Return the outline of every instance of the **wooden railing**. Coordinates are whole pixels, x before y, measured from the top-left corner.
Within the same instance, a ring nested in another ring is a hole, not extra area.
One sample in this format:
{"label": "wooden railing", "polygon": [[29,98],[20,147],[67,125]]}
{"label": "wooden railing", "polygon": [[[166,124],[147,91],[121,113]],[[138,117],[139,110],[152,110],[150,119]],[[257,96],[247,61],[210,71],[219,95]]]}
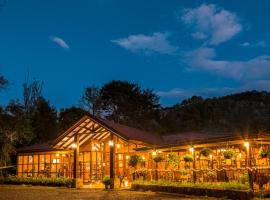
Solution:
{"label": "wooden railing", "polygon": [[244,183],[248,184],[253,191],[257,192],[261,190],[270,191],[270,170],[269,166],[264,168],[242,168],[218,169],[196,170],[191,169],[175,170],[165,170],[147,169],[143,169],[135,171],[132,175],[133,179],[141,179],[150,181],[155,180],[163,180],[177,182],[210,182],[214,183],[223,182],[229,182],[236,181],[240,183]]}

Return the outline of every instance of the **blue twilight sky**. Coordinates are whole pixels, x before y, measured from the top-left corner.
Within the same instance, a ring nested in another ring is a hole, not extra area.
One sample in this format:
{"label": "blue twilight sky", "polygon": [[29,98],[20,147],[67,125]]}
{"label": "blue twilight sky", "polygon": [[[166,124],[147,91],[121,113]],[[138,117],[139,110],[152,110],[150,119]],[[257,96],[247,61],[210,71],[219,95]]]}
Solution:
{"label": "blue twilight sky", "polygon": [[8,90],[0,93],[0,104],[5,104],[11,99],[22,97],[22,84],[25,80],[28,72],[31,78],[44,81],[44,95],[54,105],[58,108],[76,105],[85,87],[92,85],[100,86],[113,79],[132,81],[146,88],[151,88],[159,94],[163,105],[171,105],[193,95],[201,95],[205,97],[218,96],[225,94],[253,89],[262,90],[270,90],[270,0],[253,1],[249,0],[237,1],[222,0],[218,1],[180,0],[75,0],[6,0],[7,4],[0,10],[0,71],[10,82]]}

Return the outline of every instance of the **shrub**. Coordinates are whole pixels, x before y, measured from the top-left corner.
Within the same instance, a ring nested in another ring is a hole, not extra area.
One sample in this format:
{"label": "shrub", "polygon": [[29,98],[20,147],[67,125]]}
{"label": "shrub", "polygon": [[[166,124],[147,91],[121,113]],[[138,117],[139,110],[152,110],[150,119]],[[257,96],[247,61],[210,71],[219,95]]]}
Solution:
{"label": "shrub", "polygon": [[193,162],[193,156],[191,155],[185,155],[183,159],[184,159],[185,162]]}
{"label": "shrub", "polygon": [[179,156],[174,153],[170,153],[169,155],[168,153],[168,162],[170,166],[174,167],[178,166],[179,162]]}
{"label": "shrub", "polygon": [[14,184],[18,185],[22,184],[31,185],[47,186],[66,187],[72,187],[74,186],[73,179],[67,178],[55,178],[37,177],[23,177],[11,176],[7,176],[9,177],[1,178],[0,183],[7,184]]}
{"label": "shrub", "polygon": [[140,162],[141,158],[140,156],[135,154],[136,155],[131,155],[129,161],[128,160],[128,165],[132,167],[136,167],[139,162]]}
{"label": "shrub", "polygon": [[106,189],[108,189],[111,184],[111,180],[109,176],[104,176],[102,182],[105,186]]}
{"label": "shrub", "polygon": [[232,150],[230,149],[223,152],[224,159],[225,158],[226,159],[230,159],[234,156],[235,152]]}
{"label": "shrub", "polygon": [[201,150],[200,154],[206,157],[207,157],[213,152],[212,149],[208,148],[205,148]]}

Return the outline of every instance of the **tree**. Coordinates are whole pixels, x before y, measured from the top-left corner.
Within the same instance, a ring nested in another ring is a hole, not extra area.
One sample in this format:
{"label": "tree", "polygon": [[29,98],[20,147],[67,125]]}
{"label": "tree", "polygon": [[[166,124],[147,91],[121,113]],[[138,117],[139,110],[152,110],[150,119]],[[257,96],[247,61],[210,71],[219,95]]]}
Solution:
{"label": "tree", "polygon": [[42,96],[42,92],[43,84],[42,82],[38,82],[37,80],[32,81],[34,82],[29,83],[28,79],[23,85],[23,100],[25,112],[28,114],[30,114],[31,110],[34,108],[34,104],[37,99]]}
{"label": "tree", "polygon": [[144,90],[142,89],[136,84],[125,81],[111,81],[103,86],[100,91],[101,100],[102,104],[102,112],[107,118],[123,124],[148,130],[156,129],[157,122],[159,118],[159,113],[158,111],[160,107],[159,102],[159,97],[152,91],[148,89]]}
{"label": "tree", "polygon": [[57,117],[57,111],[50,105],[49,101],[48,101],[42,97],[38,97],[34,102],[34,109],[31,115],[31,118],[33,130],[33,134],[35,135],[35,140],[32,142],[44,142],[49,140],[55,138],[59,131],[58,132]]}
{"label": "tree", "polygon": [[58,121],[59,125],[60,133],[66,130],[76,122],[82,117],[85,115],[89,114],[89,113],[81,108],[75,107],[73,106],[70,108],[61,109],[59,114],[58,117]]}
{"label": "tree", "polygon": [[8,83],[7,79],[2,75],[0,73],[0,91],[6,88],[6,87]]}
{"label": "tree", "polygon": [[31,125],[27,119],[24,110],[23,106],[17,101],[11,101],[7,106],[5,109],[1,109],[0,112],[0,165],[6,165],[10,163],[10,159],[13,154],[15,153],[15,148],[18,147],[29,144],[33,138],[32,130],[31,129]]}
{"label": "tree", "polygon": [[84,109],[89,112],[93,115],[95,116],[99,116],[101,113],[101,103],[100,94],[100,90],[98,87],[92,86],[90,87],[85,88],[83,96],[81,98],[81,104]]}

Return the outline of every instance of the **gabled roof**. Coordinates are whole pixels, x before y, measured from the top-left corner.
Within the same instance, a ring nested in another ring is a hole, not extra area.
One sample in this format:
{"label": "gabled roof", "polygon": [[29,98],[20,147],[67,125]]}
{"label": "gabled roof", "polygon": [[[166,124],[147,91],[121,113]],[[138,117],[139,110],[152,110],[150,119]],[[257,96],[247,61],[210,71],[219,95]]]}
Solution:
{"label": "gabled roof", "polygon": [[116,123],[115,122],[100,118],[90,115],[83,117],[77,122],[52,142],[48,142],[40,144],[37,144],[30,146],[17,149],[17,152],[40,151],[66,149],[70,148],[74,140],[74,136],[77,132],[80,136],[79,142],[81,146],[90,139],[104,140],[109,138],[110,135],[113,134],[117,136],[126,141],[139,141],[146,144],[151,145],[157,145],[162,144],[162,139],[159,135],[141,130]]}

